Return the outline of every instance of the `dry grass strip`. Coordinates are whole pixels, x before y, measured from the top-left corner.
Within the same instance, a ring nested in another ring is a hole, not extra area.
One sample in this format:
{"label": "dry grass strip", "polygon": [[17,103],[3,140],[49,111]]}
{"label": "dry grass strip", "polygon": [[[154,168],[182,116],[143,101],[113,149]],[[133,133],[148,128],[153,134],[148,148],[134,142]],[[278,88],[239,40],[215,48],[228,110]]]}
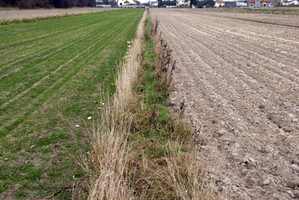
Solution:
{"label": "dry grass strip", "polygon": [[[116,87],[116,91],[111,101],[106,106],[101,114],[101,118],[94,128],[93,135],[93,150],[82,166],[90,176],[89,191],[88,199],[111,199],[118,200],[143,199],[211,199],[211,191],[207,186],[202,177],[202,166],[200,160],[196,157],[197,152],[193,147],[191,133],[184,122],[170,123],[163,128],[155,126],[155,119],[157,116],[155,109],[151,112],[147,111],[144,104],[134,89],[145,72],[143,66],[149,64],[144,62],[142,49],[143,44],[147,19],[147,12],[145,12],[139,25],[132,49],[121,71],[118,76]],[[164,130],[171,129],[174,134],[166,136],[172,139],[165,143],[166,154],[158,157],[148,156],[147,150],[156,151],[158,147],[156,146],[153,138],[148,138],[138,135],[138,130],[147,125],[139,122],[141,118],[149,119],[151,127],[153,125],[155,130],[159,129],[162,135]],[[152,37],[156,44],[155,50],[159,60],[155,65],[155,73],[162,74],[166,66],[173,68],[174,63],[169,62],[161,59],[168,57],[165,45],[157,35],[157,32],[153,31]],[[171,85],[170,76],[172,69],[169,69],[169,73],[157,76],[160,79],[158,84]]]}

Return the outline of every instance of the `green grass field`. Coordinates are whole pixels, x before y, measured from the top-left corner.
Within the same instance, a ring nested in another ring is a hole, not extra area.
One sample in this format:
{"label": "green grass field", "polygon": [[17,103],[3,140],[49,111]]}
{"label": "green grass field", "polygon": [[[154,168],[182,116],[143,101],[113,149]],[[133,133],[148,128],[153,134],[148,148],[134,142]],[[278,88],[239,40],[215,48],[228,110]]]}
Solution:
{"label": "green grass field", "polygon": [[[125,55],[128,50],[129,41],[133,39],[136,28],[142,16],[144,9],[122,9],[107,12],[32,22],[20,24],[14,24],[0,27],[0,198],[27,198],[31,199],[48,196],[56,192],[62,187],[70,185],[84,175],[82,169],[71,155],[76,155],[79,149],[86,153],[90,151],[89,147],[88,130],[92,128],[92,121],[97,119],[97,113],[101,108],[103,101],[102,92],[107,92],[111,94],[114,92],[115,76],[118,69],[118,64]],[[71,192],[63,191],[56,196],[57,199],[71,199]],[[93,120],[87,120],[90,116]]]}

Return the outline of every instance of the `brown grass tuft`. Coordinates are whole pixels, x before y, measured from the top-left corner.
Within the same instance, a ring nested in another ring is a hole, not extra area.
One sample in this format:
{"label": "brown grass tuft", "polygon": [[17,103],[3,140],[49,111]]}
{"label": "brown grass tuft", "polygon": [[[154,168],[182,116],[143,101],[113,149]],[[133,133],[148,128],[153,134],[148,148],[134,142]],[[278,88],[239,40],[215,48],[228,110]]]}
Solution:
{"label": "brown grass tuft", "polygon": [[[129,185],[129,180],[126,178],[129,173],[129,160],[132,156],[131,145],[127,143],[132,121],[134,116],[128,110],[128,103],[134,101],[135,97],[132,90],[134,82],[137,80],[139,67],[138,62],[138,56],[141,52],[141,42],[143,35],[143,22],[138,26],[137,36],[134,41],[133,47],[127,60],[117,78],[116,91],[112,99],[112,102],[107,103],[101,114],[100,120],[93,132],[93,150],[90,156],[89,161],[84,164],[85,171],[89,173],[91,177],[89,195],[88,199],[116,199],[114,200],[130,199],[134,199],[133,191]],[[146,14],[143,15],[142,22],[146,19]]]}

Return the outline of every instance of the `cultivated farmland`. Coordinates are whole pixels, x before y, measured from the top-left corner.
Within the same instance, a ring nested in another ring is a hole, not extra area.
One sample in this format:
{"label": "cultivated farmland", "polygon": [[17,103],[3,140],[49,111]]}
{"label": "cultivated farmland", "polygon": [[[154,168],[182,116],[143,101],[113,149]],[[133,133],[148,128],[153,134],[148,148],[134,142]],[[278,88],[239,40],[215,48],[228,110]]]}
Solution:
{"label": "cultivated farmland", "polygon": [[299,31],[298,27],[299,21],[298,15],[286,15],[223,13],[193,9],[189,10],[185,9],[150,9],[150,15],[153,20],[157,19],[162,36],[173,50],[173,59],[177,60],[173,76],[174,90],[169,100],[174,110],[184,115],[193,126],[199,147],[198,158],[203,160],[207,165],[205,178],[212,183],[216,195],[230,199],[299,199],[299,193],[299,65]]}
{"label": "cultivated farmland", "polygon": [[[97,112],[104,104],[102,93],[114,93],[114,77],[118,69],[118,64],[128,50],[128,42],[134,37],[136,28],[144,11],[143,9],[124,9],[113,11],[33,22],[0,26],[0,199],[14,198],[18,197],[33,199],[47,196],[59,191],[59,188],[71,185],[83,175],[81,168],[71,155],[77,154],[79,148],[86,156],[90,151],[87,128],[91,129],[92,121],[97,119]],[[70,199],[70,193],[64,190],[57,195],[58,199]],[[92,120],[88,120],[91,116]]]}

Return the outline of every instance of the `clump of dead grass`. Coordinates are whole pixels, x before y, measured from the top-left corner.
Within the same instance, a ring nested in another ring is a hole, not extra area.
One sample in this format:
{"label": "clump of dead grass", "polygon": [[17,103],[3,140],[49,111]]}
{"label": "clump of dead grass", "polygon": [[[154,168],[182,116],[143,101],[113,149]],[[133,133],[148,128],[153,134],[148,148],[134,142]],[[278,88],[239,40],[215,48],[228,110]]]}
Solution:
{"label": "clump of dead grass", "polygon": [[[152,29],[149,18],[145,21],[147,14],[144,14],[141,24],[138,29],[137,36],[130,54],[117,80],[116,91],[111,102],[107,104],[101,115],[101,118],[93,132],[93,149],[88,160],[83,164],[90,177],[89,199],[207,199],[211,198],[210,192],[207,188],[202,177],[202,166],[196,155],[196,151],[192,145],[192,137],[191,130],[184,121],[175,120],[164,104],[171,90],[171,75],[175,65],[170,58],[171,51],[163,39],[157,36],[158,21]],[[147,26],[145,44],[143,44],[144,26]]]}
{"label": "clump of dead grass", "polygon": [[[89,195],[89,199],[132,199],[132,191],[129,187],[125,174],[128,174],[128,163],[130,155],[130,146],[127,141],[129,126],[130,128],[130,119],[121,119],[115,120],[113,114],[119,114],[109,108],[104,111],[102,122],[96,125],[99,127],[94,130],[93,147],[87,169],[90,173],[92,178],[91,181],[91,185]],[[125,115],[121,117],[126,117]]]}
{"label": "clump of dead grass", "polygon": [[111,102],[106,103],[101,113],[100,119],[94,128],[92,141],[93,149],[89,159],[84,164],[84,169],[90,176],[90,186],[88,199],[113,199],[117,200],[134,198],[133,191],[129,184],[128,176],[129,172],[129,161],[132,156],[131,144],[128,143],[130,134],[131,125],[134,115],[128,111],[128,104],[136,98],[133,91],[133,84],[137,81],[139,67],[138,60],[138,54],[140,54],[142,34],[142,27],[139,25],[137,36],[130,54],[117,78],[116,91]]}

